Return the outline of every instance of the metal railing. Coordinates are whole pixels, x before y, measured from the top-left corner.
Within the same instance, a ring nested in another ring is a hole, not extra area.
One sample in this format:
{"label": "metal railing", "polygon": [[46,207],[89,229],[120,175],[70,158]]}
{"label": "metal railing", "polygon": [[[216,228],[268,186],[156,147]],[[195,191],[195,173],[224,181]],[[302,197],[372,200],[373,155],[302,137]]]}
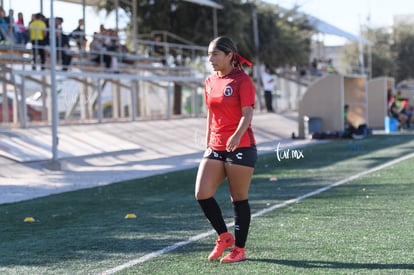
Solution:
{"label": "metal railing", "polygon": [[[71,102],[78,105],[81,119],[96,119],[99,123],[104,121],[103,105],[107,103],[101,101],[104,86],[108,83],[122,89],[129,96],[128,113],[118,112],[128,119],[134,120],[140,115],[145,115],[149,113],[148,108],[139,98],[140,94],[155,90],[164,105],[162,113],[164,117],[170,118],[173,114],[172,109],[174,86],[182,86],[186,91],[186,97],[181,100],[190,100],[190,107],[182,106],[192,111],[190,115],[197,115],[200,111],[200,102],[202,98],[200,89],[206,73],[203,69],[204,58],[206,47],[191,45],[189,41],[180,40],[177,36],[168,33],[168,42],[157,42],[152,40],[138,39],[133,42],[137,46],[135,51],[90,51],[89,47],[79,48],[72,41],[69,48],[58,44],[56,48],[58,60],[63,60],[63,54],[70,55],[71,61],[69,71],[62,72],[62,64],[58,64],[56,77],[63,81],[70,80],[77,84],[72,84],[79,89],[77,98]],[[24,99],[27,95],[26,90],[28,82],[38,85],[40,92],[43,96],[42,103],[42,117],[47,123],[51,116],[47,98],[51,96],[50,62],[47,57],[44,66],[45,71],[33,71],[32,67],[26,65],[31,63],[33,59],[33,54],[38,54],[39,49],[44,50],[47,55],[51,48],[47,45],[16,45],[12,43],[8,45],[1,45],[0,68],[0,81],[14,87],[15,94]],[[23,99],[12,106],[15,115],[13,121],[23,127],[27,126],[27,107]],[[100,62],[91,61],[91,55],[100,56],[108,55],[118,62],[119,67],[115,74],[109,70]],[[155,56],[150,52],[154,46],[163,47],[164,56]],[[116,93],[120,94],[118,89],[110,102],[114,109],[119,102],[115,102]],[[91,104],[85,104],[85,96],[96,101]],[[74,111],[77,107],[73,105],[69,108]],[[89,41],[90,36],[86,36]],[[101,37],[109,39],[111,37]]]}

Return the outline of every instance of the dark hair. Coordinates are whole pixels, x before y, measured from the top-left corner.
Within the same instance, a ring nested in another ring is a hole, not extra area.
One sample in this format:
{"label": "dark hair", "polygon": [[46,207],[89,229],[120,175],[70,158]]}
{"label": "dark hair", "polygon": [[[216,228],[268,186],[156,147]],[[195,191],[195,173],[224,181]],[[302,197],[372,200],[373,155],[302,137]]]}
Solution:
{"label": "dark hair", "polygon": [[242,69],[242,65],[240,61],[236,58],[237,52],[237,48],[235,44],[232,39],[226,36],[219,36],[211,41],[210,44],[215,44],[215,49],[222,51],[227,55],[227,54],[231,53],[233,54],[232,59],[231,61],[233,66]]}

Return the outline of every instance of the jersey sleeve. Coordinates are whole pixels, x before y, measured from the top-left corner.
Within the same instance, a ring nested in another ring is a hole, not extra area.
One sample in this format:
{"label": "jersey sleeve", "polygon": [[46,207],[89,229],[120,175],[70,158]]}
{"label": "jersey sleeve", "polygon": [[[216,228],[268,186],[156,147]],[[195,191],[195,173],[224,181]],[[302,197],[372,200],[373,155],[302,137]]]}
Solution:
{"label": "jersey sleeve", "polygon": [[206,78],[204,82],[204,95],[205,103],[207,106],[208,108],[208,95],[207,91],[209,84],[209,78]]}
{"label": "jersey sleeve", "polygon": [[239,90],[240,92],[240,97],[241,107],[251,106],[254,107],[255,103],[255,87],[253,83],[250,78],[246,75],[246,76],[240,84]]}

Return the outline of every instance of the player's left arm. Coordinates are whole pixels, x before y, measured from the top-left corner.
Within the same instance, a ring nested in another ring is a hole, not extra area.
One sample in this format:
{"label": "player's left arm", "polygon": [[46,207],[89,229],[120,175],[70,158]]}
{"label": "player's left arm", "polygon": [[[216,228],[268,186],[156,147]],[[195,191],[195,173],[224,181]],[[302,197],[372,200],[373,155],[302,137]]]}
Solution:
{"label": "player's left arm", "polygon": [[253,113],[254,111],[253,106],[244,106],[246,107],[242,107],[242,115],[237,128],[233,135],[227,140],[226,146],[226,150],[230,152],[236,150],[244,133],[246,132],[250,125],[253,117]]}

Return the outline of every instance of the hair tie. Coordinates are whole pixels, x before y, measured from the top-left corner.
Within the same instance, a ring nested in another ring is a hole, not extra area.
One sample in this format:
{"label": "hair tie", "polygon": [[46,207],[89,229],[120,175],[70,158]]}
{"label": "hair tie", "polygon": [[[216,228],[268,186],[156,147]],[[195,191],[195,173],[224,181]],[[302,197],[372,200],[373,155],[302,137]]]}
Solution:
{"label": "hair tie", "polygon": [[241,64],[245,64],[249,66],[250,67],[254,66],[253,65],[253,63],[247,59],[243,57],[239,54],[237,53],[235,56],[235,57]]}

